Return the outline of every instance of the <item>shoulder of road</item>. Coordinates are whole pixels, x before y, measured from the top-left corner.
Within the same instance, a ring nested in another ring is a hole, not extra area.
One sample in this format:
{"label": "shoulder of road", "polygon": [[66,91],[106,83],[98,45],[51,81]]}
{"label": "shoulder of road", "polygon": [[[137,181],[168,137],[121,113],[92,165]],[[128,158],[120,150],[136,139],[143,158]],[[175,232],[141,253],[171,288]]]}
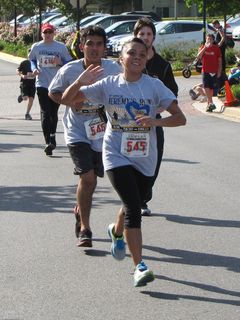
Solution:
{"label": "shoulder of road", "polygon": [[[194,108],[202,112],[202,113],[206,113],[212,115],[221,117],[222,116],[230,120],[240,122],[240,106],[228,106],[226,107],[224,104],[224,99],[219,98],[214,96],[213,101],[216,106],[216,111],[215,109],[212,113],[206,112],[206,103],[198,101],[194,101],[192,104]],[[0,52],[0,59],[13,63],[18,64],[22,62],[26,58],[23,58],[11,55],[6,53]],[[175,76],[182,76],[181,70],[177,72],[173,72]],[[196,72],[196,75],[200,74]],[[193,70],[193,74],[195,74]],[[240,105],[240,101],[239,104]]]}

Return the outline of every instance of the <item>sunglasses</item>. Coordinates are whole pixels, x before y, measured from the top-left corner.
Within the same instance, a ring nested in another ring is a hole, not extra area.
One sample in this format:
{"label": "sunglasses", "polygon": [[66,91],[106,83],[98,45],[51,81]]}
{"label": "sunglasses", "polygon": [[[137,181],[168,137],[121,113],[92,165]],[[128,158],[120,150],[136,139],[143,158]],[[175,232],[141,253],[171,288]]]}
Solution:
{"label": "sunglasses", "polygon": [[42,33],[44,34],[52,34],[54,32],[51,30],[47,30]]}

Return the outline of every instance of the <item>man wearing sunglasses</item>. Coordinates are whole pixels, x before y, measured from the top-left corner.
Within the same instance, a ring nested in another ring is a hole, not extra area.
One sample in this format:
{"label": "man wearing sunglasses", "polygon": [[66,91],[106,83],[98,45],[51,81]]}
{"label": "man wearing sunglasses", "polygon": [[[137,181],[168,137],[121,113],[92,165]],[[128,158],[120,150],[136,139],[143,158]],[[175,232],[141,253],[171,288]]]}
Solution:
{"label": "man wearing sunglasses", "polygon": [[56,133],[58,118],[58,111],[59,105],[48,96],[48,86],[62,65],[68,62],[72,59],[65,44],[54,40],[55,30],[52,24],[47,23],[42,26],[41,33],[43,40],[40,41],[32,45],[29,55],[29,60],[30,58],[33,73],[36,77],[36,84],[38,99],[39,99],[41,118],[41,125],[46,145],[44,151],[47,156],[51,156],[53,151],[56,147]]}

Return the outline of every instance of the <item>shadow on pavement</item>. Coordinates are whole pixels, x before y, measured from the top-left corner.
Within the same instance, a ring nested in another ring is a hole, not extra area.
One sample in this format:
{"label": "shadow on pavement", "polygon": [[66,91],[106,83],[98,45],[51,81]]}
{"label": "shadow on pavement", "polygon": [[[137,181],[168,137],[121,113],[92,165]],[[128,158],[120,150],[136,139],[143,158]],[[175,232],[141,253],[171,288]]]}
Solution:
{"label": "shadow on pavement", "polygon": [[235,272],[240,272],[240,258],[227,256],[215,255],[217,254],[202,253],[184,250],[178,249],[167,249],[155,246],[143,245],[143,248],[160,254],[169,257],[160,257],[144,256],[143,258],[145,259],[157,261],[187,265],[207,266],[220,267],[226,268],[227,270]]}
{"label": "shadow on pavement", "polygon": [[167,221],[175,222],[177,223],[184,224],[188,224],[200,226],[219,227],[236,228],[240,228],[240,221],[234,220],[225,220],[213,219],[197,217],[182,216],[178,215],[170,214],[166,214],[152,213],[151,216],[162,217],[166,218]]}
{"label": "shadow on pavement", "polygon": [[[1,200],[0,205],[0,211],[7,212],[7,211],[40,213],[69,213],[72,209],[76,201],[75,198],[76,189],[76,185],[71,185],[67,186],[34,186],[0,187],[0,196]],[[103,205],[120,204],[120,200],[110,200],[109,193],[111,193],[111,188],[105,187],[97,187],[94,195],[92,209]]]}

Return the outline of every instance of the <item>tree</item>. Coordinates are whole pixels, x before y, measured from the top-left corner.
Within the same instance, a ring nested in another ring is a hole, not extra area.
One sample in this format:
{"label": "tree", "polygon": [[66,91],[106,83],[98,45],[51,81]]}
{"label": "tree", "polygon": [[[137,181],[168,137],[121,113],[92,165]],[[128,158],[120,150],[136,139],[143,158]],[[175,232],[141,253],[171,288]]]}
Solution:
{"label": "tree", "polygon": [[[206,7],[207,13],[211,16],[217,16],[217,15],[221,16],[232,15],[236,14],[240,12],[240,1],[238,0],[229,0],[225,1],[221,0],[206,0]],[[203,12],[203,0],[185,0],[186,5],[190,8],[192,4],[197,4],[199,12]]]}

